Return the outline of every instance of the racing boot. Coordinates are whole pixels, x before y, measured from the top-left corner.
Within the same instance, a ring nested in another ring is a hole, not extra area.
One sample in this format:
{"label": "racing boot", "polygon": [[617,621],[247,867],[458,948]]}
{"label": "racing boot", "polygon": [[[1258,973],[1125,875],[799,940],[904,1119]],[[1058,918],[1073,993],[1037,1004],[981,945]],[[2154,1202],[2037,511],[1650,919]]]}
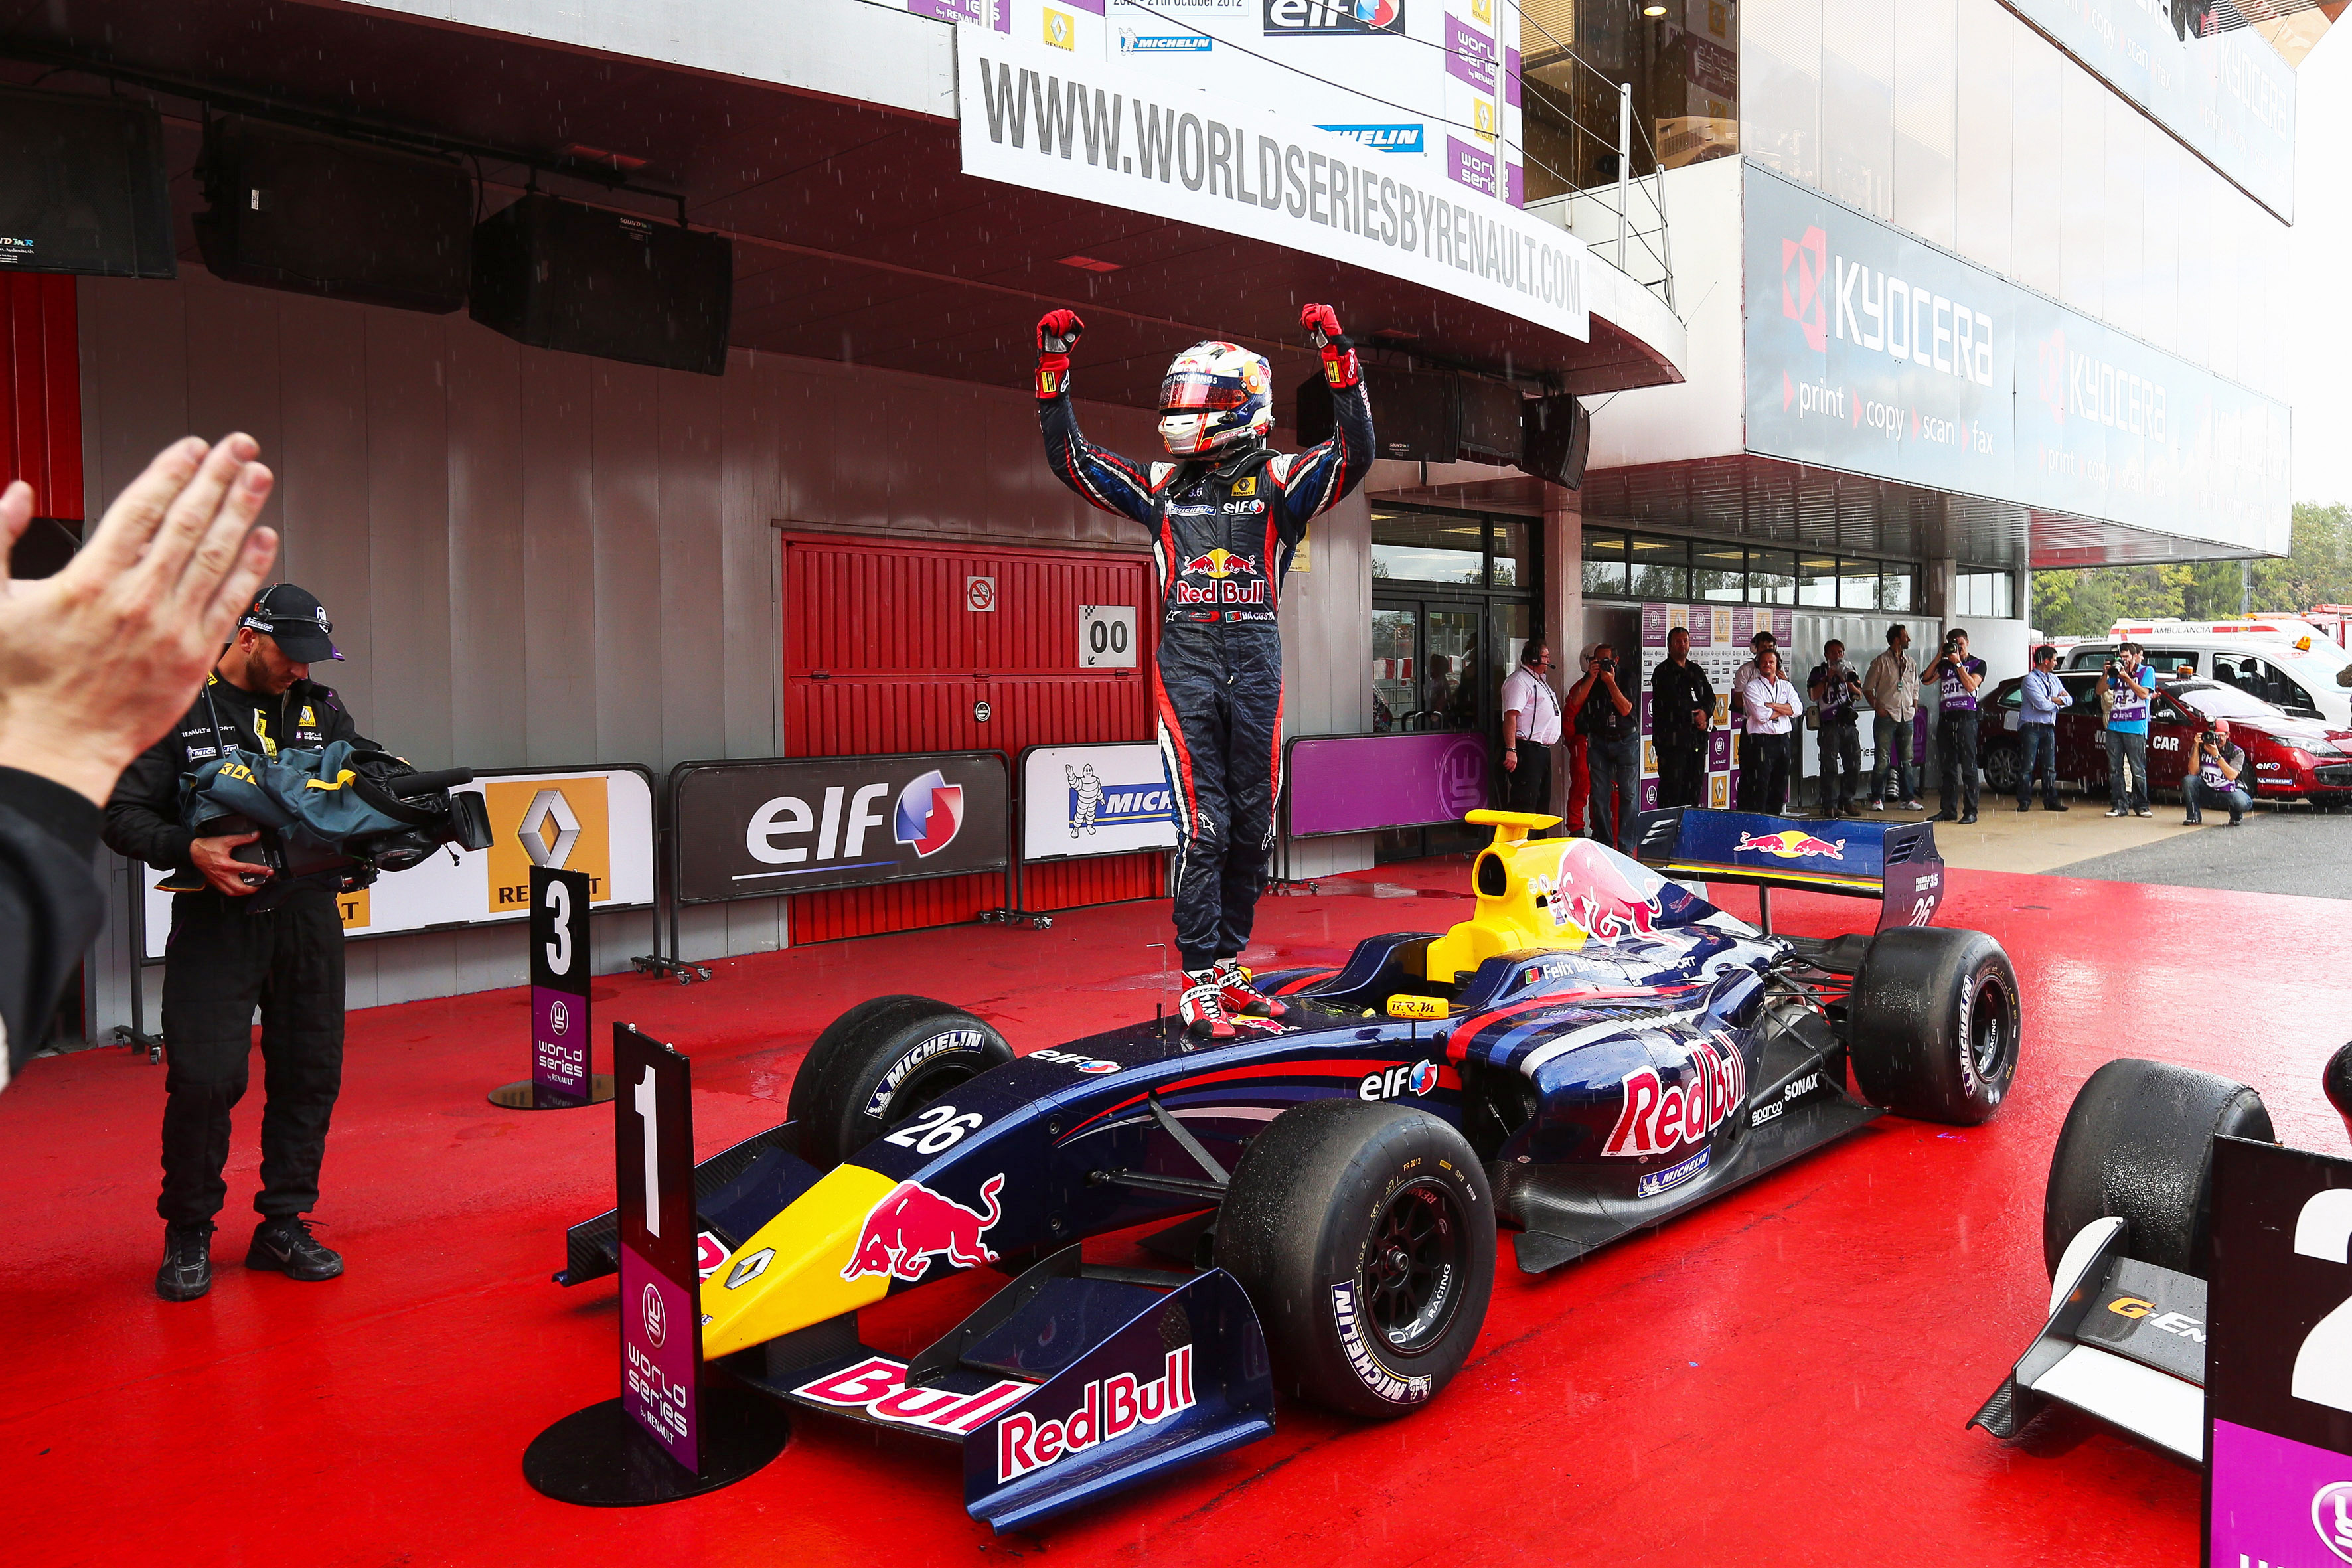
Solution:
{"label": "racing boot", "polygon": [[311,1237],[309,1223],[297,1215],[266,1218],[257,1228],[246,1259],[247,1268],[281,1271],[295,1280],[320,1281],[335,1278],[344,1270],[341,1257]]}
{"label": "racing boot", "polygon": [[1227,1014],[1278,1019],[1286,1015],[1286,1005],[1279,999],[1267,996],[1255,987],[1251,972],[1241,964],[1237,957],[1227,957],[1217,960],[1215,973],[1220,987],[1222,1006]]}
{"label": "racing boot", "polygon": [[1236,1033],[1225,1011],[1222,997],[1224,989],[1218,968],[1185,972],[1186,987],[1180,1000],[1180,1015],[1189,1033],[1220,1041],[1234,1039]]}
{"label": "racing boot", "polygon": [[190,1226],[167,1223],[163,1261],[155,1279],[156,1294],[163,1300],[175,1302],[197,1300],[208,1292],[212,1280],[210,1240],[215,1227],[209,1223]]}

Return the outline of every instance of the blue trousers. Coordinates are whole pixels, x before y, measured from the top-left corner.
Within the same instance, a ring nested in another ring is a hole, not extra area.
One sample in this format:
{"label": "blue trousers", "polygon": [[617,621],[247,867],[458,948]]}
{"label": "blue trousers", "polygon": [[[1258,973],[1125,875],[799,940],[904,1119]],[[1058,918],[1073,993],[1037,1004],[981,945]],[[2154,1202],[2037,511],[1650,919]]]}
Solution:
{"label": "blue trousers", "polygon": [[2042,779],[2044,801],[2054,805],[2057,800],[2057,783],[2055,770],[2055,724],[2024,723],[2020,727],[2021,756],[2017,800],[2020,811],[2031,805],[2036,774]]}

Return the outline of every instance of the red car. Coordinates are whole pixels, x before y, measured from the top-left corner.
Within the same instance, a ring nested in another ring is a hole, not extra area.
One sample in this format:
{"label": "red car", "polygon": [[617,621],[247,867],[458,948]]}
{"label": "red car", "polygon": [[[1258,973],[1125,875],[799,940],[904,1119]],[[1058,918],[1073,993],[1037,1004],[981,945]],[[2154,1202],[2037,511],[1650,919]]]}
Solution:
{"label": "red car", "polygon": [[[2228,719],[2234,742],[2246,752],[2246,785],[2258,799],[2282,800],[2300,797],[2324,806],[2352,800],[2352,732],[2331,728],[2323,721],[2294,717],[2272,703],[2233,687],[2199,679],[2162,681],[2151,707],[2147,752],[2150,784],[2155,792],[2179,791],[2194,752],[2195,738],[2210,718]],[[2108,770],[2105,731],[2097,699],[2097,672],[2063,672],[2060,678],[2075,700],[2057,717],[2056,774],[2088,790],[2105,791]],[[2000,683],[1985,708],[1979,752],[1988,788],[2013,796],[2017,791],[2021,758],[2019,736],[2021,678]]]}

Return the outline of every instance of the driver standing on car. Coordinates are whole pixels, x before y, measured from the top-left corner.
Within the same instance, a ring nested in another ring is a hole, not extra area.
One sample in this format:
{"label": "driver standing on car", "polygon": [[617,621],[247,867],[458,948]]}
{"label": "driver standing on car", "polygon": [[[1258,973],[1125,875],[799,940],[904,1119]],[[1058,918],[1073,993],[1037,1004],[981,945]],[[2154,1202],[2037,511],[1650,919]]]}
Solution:
{"label": "driver standing on car", "polygon": [[1220,1040],[1234,1036],[1229,1014],[1280,1017],[1284,1005],[1257,992],[1239,957],[1248,941],[1273,840],[1280,778],[1282,650],[1276,607],[1283,577],[1311,519],[1335,506],[1365,479],[1373,453],[1373,428],[1357,357],[1330,306],[1307,304],[1300,320],[1320,354],[1337,429],[1331,439],[1302,455],[1275,454],[1264,437],[1272,422],[1270,368],[1264,358],[1230,342],[1198,342],[1173,360],[1161,387],[1160,433],[1174,462],[1142,468],[1082,437],[1070,396],[1069,354],[1085,326],[1072,310],[1051,310],[1037,324],[1036,395],[1046,457],[1056,477],[1090,504],[1148,527],[1165,602],[1153,680],[1160,747],[1174,796],[1179,847],[1171,870],[1177,939],[1186,979],[1179,1010],[1189,1030]]}
{"label": "driver standing on car", "polygon": [[167,1062],[160,1216],[166,1222],[164,1258],[154,1289],[167,1301],[201,1298],[212,1284],[211,1239],[224,1199],[232,1110],[247,1089],[253,1016],[258,1005],[266,1074],[257,1226],[245,1265],[316,1282],[341,1275],[343,1259],[314,1238],[303,1215],[315,1206],[329,1122],[340,1090],[345,1015],[344,938],[332,889],[315,881],[296,885],[269,910],[255,910],[246,901],[272,875],[267,868],[234,858],[235,850],[257,839],[255,832],[198,838],[182,825],[182,780],[232,748],[274,757],[281,746],[314,751],[339,740],[371,748],[333,690],[309,679],[312,662],[341,659],[326,609],[304,588],[280,582],[256,599],[184,717],[123,773],[106,808],[104,842],[129,859],[176,873],[163,994],[163,1032]]}

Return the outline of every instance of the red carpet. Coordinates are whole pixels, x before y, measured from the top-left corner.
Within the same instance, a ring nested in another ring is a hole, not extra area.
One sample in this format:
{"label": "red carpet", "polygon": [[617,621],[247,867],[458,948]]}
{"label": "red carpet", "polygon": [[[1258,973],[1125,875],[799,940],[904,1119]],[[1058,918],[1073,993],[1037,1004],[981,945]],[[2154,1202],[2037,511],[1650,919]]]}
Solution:
{"label": "red carpet", "polygon": [[[540,1498],[520,1479],[520,1451],[548,1422],[616,1391],[614,1283],[553,1288],[563,1226],[611,1204],[610,1115],[499,1111],[482,1093],[524,1071],[527,993],[507,992],[356,1013],[318,1221],[352,1271],[325,1286],[244,1271],[261,1079],[240,1111],[215,1290],[200,1304],[167,1306],[150,1293],[162,1233],[152,1210],[163,1072],[120,1050],[35,1063],[0,1101],[0,1538],[10,1563],[974,1563],[1008,1558],[1179,1563],[2189,1563],[2197,1550],[2198,1476],[2084,1422],[2015,1451],[1961,1427],[2042,1320],[2040,1207],[2050,1145],[2075,1087],[2111,1056],[2157,1055],[2255,1083],[2289,1142],[2341,1152],[2345,1135],[2316,1085],[2321,1062],[2346,1036],[2352,931],[2329,901],[1959,871],[1940,922],[1991,931],[2017,960],[2029,1011],[2019,1089],[1993,1124],[1966,1132],[1893,1119],[1671,1226],[1540,1280],[1504,1267],[1481,1345],[1465,1372],[1424,1415],[1372,1426],[1286,1405],[1274,1438],[1031,1534],[995,1538],[963,1516],[953,1451],[798,1415],[786,1454],[751,1481],[701,1499],[635,1512],[577,1510]],[[973,1007],[1025,1050],[1150,1013],[1167,906],[1147,903],[1067,913],[1047,933],[982,926],[882,937],[721,963],[715,983],[686,988],[630,975],[598,984],[599,1023],[626,1018],[694,1057],[704,1152],[780,1121],[798,1054],[824,1021],[868,994],[911,989]],[[1464,886],[1463,860],[1381,868],[1371,891],[1267,899],[1256,963],[1336,961],[1362,934],[1445,926],[1468,902],[1412,892]],[[894,1348],[921,1343],[992,1288],[987,1274],[912,1294],[862,1320],[869,1339]],[[1827,932],[1873,917],[1871,904],[1781,895],[1783,929]]]}

